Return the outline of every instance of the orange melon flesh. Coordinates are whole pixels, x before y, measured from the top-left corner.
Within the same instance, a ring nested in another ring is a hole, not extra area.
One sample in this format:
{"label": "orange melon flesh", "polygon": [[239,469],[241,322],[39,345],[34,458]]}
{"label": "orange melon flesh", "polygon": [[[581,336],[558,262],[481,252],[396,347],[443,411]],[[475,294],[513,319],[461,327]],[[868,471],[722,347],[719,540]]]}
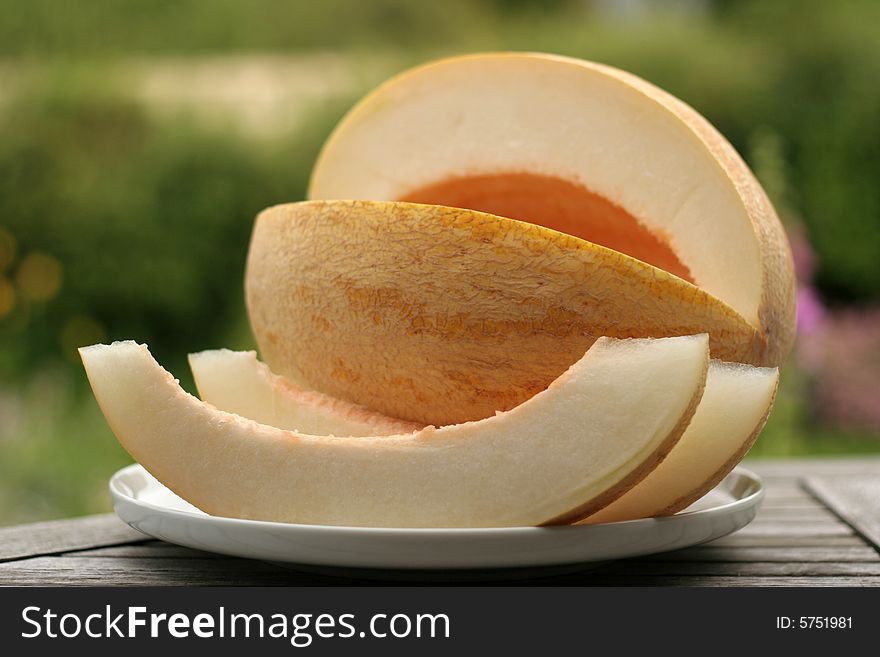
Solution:
{"label": "orange melon flesh", "polygon": [[431,205],[358,201],[312,201],[274,207],[260,214],[253,231],[246,271],[246,301],[263,360],[278,374],[298,384],[403,420],[439,426],[488,417],[498,410],[510,410],[541,391],[577,360],[599,336],[626,337],[687,335],[709,330],[713,355],[728,360],[749,360],[762,343],[754,328],[729,307],[680,278],[612,250],[541,227],[478,212]]}
{"label": "orange melon flesh", "polygon": [[82,348],[80,352],[92,389],[111,428],[127,451],[167,487],[205,512],[221,516],[285,522],[390,527],[458,527],[535,525],[571,522],[599,510],[643,478],[672,449],[690,420],[702,392],[709,358],[706,335],[653,340],[601,340],[547,389],[515,409],[481,421],[436,429],[431,426],[409,435],[347,438],[309,435],[267,426],[217,409],[186,393],[140,344],[126,342]]}
{"label": "orange melon flesh", "polygon": [[607,247],[662,269],[693,283],[693,275],[670,246],[668,236],[655,234],[624,209],[582,186],[562,179],[538,174],[520,172],[452,178],[408,193],[399,199],[403,201],[472,209],[545,227]]}
{"label": "orange melon flesh", "polygon": [[201,399],[221,410],[237,414],[266,425],[317,435],[356,436],[386,435],[412,433],[423,426],[395,419],[317,392],[303,390],[280,376],[274,374],[262,363],[258,361],[254,351],[239,352],[221,349],[189,354],[189,362]]}
{"label": "orange melon flesh", "polygon": [[704,392],[696,412],[683,436],[663,462],[644,479],[611,504],[582,521],[586,523],[604,523],[673,514],[687,507],[715,487],[748,452],[767,420],[775,397],[779,374],[777,368],[758,368],[740,364],[725,363],[712,360],[710,364]]}

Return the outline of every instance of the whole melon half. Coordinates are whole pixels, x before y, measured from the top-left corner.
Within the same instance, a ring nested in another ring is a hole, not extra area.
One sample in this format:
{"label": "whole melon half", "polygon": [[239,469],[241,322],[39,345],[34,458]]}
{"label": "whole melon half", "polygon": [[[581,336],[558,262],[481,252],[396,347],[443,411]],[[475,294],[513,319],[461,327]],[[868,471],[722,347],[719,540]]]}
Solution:
{"label": "whole melon half", "polygon": [[691,107],[633,75],[598,64],[541,54],[488,54],[447,59],[406,72],[377,88],[352,110],[328,140],[313,173],[309,202],[269,209],[256,222],[248,259],[246,291],[250,320],[264,360],[275,371],[302,385],[408,421],[441,425],[482,418],[512,408],[547,387],[599,337],[658,337],[709,332],[713,358],[772,367],[783,362],[794,338],[794,278],[790,250],[782,227],[761,186],[728,142]]}

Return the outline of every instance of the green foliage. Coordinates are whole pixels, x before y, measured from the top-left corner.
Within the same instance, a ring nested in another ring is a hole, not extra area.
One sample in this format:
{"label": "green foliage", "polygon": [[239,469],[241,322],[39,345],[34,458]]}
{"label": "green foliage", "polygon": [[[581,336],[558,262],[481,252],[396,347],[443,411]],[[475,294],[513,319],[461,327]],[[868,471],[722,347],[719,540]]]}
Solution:
{"label": "green foliage", "polygon": [[[834,3],[744,3],[733,17],[733,27],[753,26],[759,30],[760,38],[774,44],[778,70],[771,88],[767,88],[765,122],[773,126],[787,146],[795,184],[799,192],[796,207],[807,226],[819,259],[818,284],[826,296],[838,302],[880,300],[880,158],[880,35],[880,3],[857,1]],[[774,25],[786,25],[781,33]]]}
{"label": "green foliage", "polygon": [[260,0],[115,0],[1,0],[0,8],[0,55],[45,57],[84,56],[93,57],[111,54],[182,54],[253,51],[299,51],[309,49],[346,48],[394,43],[400,46],[418,46],[426,37],[433,40],[439,35],[470,33],[470,26],[485,22],[486,13],[481,3],[464,0],[446,0],[442,2],[401,0]]}
{"label": "green foliage", "polygon": [[0,426],[0,525],[109,511],[110,505],[106,487],[109,476],[118,469],[130,463],[131,459],[114,438],[90,392],[66,371],[51,368],[37,373],[21,386],[14,395],[4,395],[0,389],[0,411],[3,415],[3,422]]}
{"label": "green foliage", "polygon": [[62,355],[75,361],[75,347],[97,339],[136,339],[150,344],[157,356],[179,358],[188,351],[219,344],[243,310],[242,279],[249,235],[256,212],[269,205],[302,198],[310,165],[323,137],[338,114],[331,114],[304,138],[274,146],[257,145],[229,135],[207,132],[187,123],[157,123],[148,119],[139,107],[119,99],[79,100],[45,98],[11,107],[0,130],[0,225],[16,242],[19,262],[29,253],[45,254],[61,263],[62,283],[53,299],[30,301],[20,294],[16,310],[0,326],[0,340],[17,348],[0,351],[4,378],[19,376]]}
{"label": "green foliage", "polygon": [[[0,237],[6,235],[0,259],[0,280],[12,281],[19,291],[13,312],[0,320],[0,524],[110,510],[105,485],[110,474],[131,460],[114,438],[90,393],[75,348],[98,341],[133,339],[150,344],[151,352],[193,391],[186,353],[216,346],[252,347],[243,304],[243,273],[249,235],[256,213],[269,205],[303,198],[310,169],[320,145],[345,106],[329,106],[299,133],[274,142],[255,141],[181,121],[153,120],[137,105],[114,95],[83,96],[62,90],[54,95],[24,98],[6,109],[0,128]],[[60,264],[61,285],[50,299],[30,299],[21,292],[23,261],[36,252]]]}

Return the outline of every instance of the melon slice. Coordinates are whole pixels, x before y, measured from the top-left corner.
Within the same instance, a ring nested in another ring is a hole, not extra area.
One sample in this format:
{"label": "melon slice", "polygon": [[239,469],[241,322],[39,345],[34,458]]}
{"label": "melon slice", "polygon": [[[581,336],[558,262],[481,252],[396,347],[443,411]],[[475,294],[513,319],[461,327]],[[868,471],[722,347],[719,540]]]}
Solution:
{"label": "melon slice", "polygon": [[605,333],[628,338],[640,332],[659,337],[711,332],[713,356],[731,358],[748,352],[760,337],[731,308],[683,280],[618,252],[551,230],[474,211],[405,203],[315,201],[274,207],[260,214],[254,227],[247,266],[246,289],[251,321],[265,360],[273,371],[300,385],[409,421],[439,426],[492,416],[496,410],[509,410],[541,391]]}
{"label": "melon slice", "polygon": [[793,279],[789,247],[780,223],[761,186],[729,143],[698,113],[673,96],[635,76],[607,66],[564,57],[526,53],[501,53],[450,58],[413,69],[387,82],[365,98],[344,119],[327,142],[313,172],[309,195],[313,199],[407,200],[472,208],[544,225],[628,253],[631,248],[650,263],[653,256],[728,305],[763,333],[770,330],[760,364],[779,364],[793,339]]}
{"label": "melon slice", "polygon": [[705,389],[698,408],[683,436],[663,462],[644,479],[612,503],[583,521],[587,523],[612,522],[672,514],[685,508],[716,486],[748,452],[767,420],[775,397],[778,381],[778,368],[758,368],[740,364],[725,363],[713,360],[709,366]]}
{"label": "melon slice", "polygon": [[664,339],[619,341],[603,338],[546,390],[515,409],[481,421],[437,429],[429,427],[410,435],[352,438],[316,436],[274,428],[216,409],[183,391],[171,375],[155,362],[146,347],[128,341],[79,350],[95,395],[111,428],[128,452],[175,493],[208,513],[222,516],[286,522],[370,526],[433,527],[513,526],[571,522],[599,510],[644,477],[672,448],[689,422],[704,387],[708,358],[706,335]]}
{"label": "melon slice", "polygon": [[422,425],[395,419],[317,392],[304,390],[275,374],[264,364],[259,362],[254,351],[235,351],[221,349],[189,354],[189,362],[201,399],[221,410],[237,414],[263,424],[315,435],[360,436],[402,434],[410,433],[420,429]]}
{"label": "melon slice", "polygon": [[[715,358],[775,367],[785,360],[794,336],[794,277],[790,250],[782,227],[761,186],[730,144],[695,110],[643,80],[610,67],[562,57],[523,53],[502,53],[451,58],[408,71],[379,87],[349,113],[327,142],[313,172],[309,197],[318,200],[348,199],[415,202],[476,210],[548,228],[617,252],[617,266],[602,275],[584,276],[578,265],[559,258],[551,237],[536,238],[520,254],[498,253],[499,234],[510,231],[504,223],[475,221],[471,235],[446,238],[436,230],[394,231],[392,248],[448,255],[421,269],[422,280],[404,271],[368,271],[375,252],[358,242],[372,227],[355,236],[340,235],[350,253],[298,250],[297,273],[330,265],[333,275],[318,284],[281,271],[249,281],[251,321],[263,356],[275,372],[298,377],[309,387],[373,407],[369,386],[388,397],[400,396],[411,412],[376,406],[377,410],[424,422],[445,422],[482,417],[496,408],[507,409],[543,388],[581,354],[589,336],[671,336],[675,322],[709,333]],[[432,413],[423,407],[456,392],[462,385],[485,393],[486,404],[463,405],[457,414]],[[652,284],[635,293],[620,272],[637,267],[629,259],[651,265]],[[366,327],[382,347],[348,354],[343,340]],[[690,305],[660,325],[652,321],[671,295]],[[552,275],[568,287],[559,304],[548,302],[541,288]],[[322,304],[321,293],[336,285],[347,285],[345,307]],[[512,393],[500,400],[492,372],[505,369]],[[445,334],[435,345],[424,344],[425,330]],[[556,339],[539,348],[535,334],[554,332]],[[588,306],[567,303],[573,293],[575,289]],[[429,292],[451,286],[452,299]],[[282,302],[273,314],[265,305],[278,297]],[[285,345],[319,344],[306,352]],[[513,363],[533,349],[533,361]],[[396,221],[396,211],[384,210],[388,223]],[[428,299],[412,291],[429,286]],[[463,269],[468,285],[455,282]],[[584,310],[604,323],[583,318]],[[426,376],[423,357],[433,364]]]}
{"label": "melon slice", "polygon": [[[672,514],[688,506],[716,486],[748,452],[766,422],[774,400],[779,378],[778,368],[762,368],[713,360],[709,364],[705,388],[698,407],[682,437],[666,458],[640,482],[612,503],[581,522],[586,523],[612,522]],[[403,431],[414,431],[420,427],[354,407],[356,420],[349,421],[348,404],[321,394],[301,391],[258,361],[254,352],[236,352],[223,349],[190,354],[190,361],[201,398],[220,409],[280,428],[315,427],[301,431],[315,433],[337,432],[341,435],[369,435],[366,429],[375,428],[378,435],[395,433],[390,428],[403,425]],[[361,433],[344,434],[349,427]]]}

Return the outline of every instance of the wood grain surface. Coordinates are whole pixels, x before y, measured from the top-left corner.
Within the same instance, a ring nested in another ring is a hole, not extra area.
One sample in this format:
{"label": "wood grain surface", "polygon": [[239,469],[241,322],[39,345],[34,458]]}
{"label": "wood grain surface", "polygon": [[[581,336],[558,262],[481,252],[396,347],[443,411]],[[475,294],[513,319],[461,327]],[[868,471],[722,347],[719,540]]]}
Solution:
{"label": "wood grain surface", "polygon": [[[746,464],[764,477],[768,493],[755,521],[743,530],[708,544],[668,553],[607,563],[536,569],[519,569],[493,574],[490,584],[641,586],[880,586],[880,457],[786,461],[754,461]],[[486,575],[455,571],[414,573],[283,568],[259,561],[231,558],[156,541],[131,529],[111,514],[0,528],[0,585],[73,586],[106,585],[247,585],[282,586],[479,583]]]}

